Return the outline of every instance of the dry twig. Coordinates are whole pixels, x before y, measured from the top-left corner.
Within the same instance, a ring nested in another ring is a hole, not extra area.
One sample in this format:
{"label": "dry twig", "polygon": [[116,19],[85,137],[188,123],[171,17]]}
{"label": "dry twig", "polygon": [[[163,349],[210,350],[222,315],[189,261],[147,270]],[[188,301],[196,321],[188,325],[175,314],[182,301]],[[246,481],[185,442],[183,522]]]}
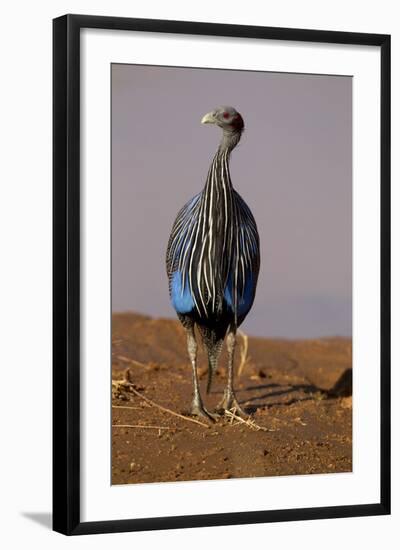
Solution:
{"label": "dry twig", "polygon": [[169,430],[176,430],[180,428],[169,427],[150,425],[143,425],[123,424],[112,424],[112,427],[127,428],[141,428],[148,429]]}
{"label": "dry twig", "polygon": [[[128,367],[124,372],[124,381],[119,381],[120,385],[127,387],[129,391],[133,393],[152,406],[157,408],[172,415],[187,421],[192,422],[205,427],[209,428],[209,425],[205,423],[195,419],[193,419],[178,413],[156,403],[135,389],[134,385],[131,381],[130,376],[130,371]],[[112,381],[115,382],[117,383],[118,381]]]}
{"label": "dry twig", "polygon": [[246,425],[251,429],[257,431],[262,431],[271,432],[276,431],[276,430],[257,425],[253,419],[249,418],[246,420],[235,414],[236,412],[236,408],[232,408],[234,409],[224,411],[225,415],[229,418],[231,424],[233,424],[233,420],[237,420],[238,422]]}
{"label": "dry twig", "polygon": [[122,355],[117,355],[116,358],[117,359],[121,361],[126,363],[130,363],[136,366],[147,368],[149,366],[145,364],[136,360],[132,359]]}
{"label": "dry twig", "polygon": [[141,407],[125,406],[116,405],[112,405],[112,408],[121,409],[126,409],[141,410]]}
{"label": "dry twig", "polygon": [[238,377],[240,377],[248,360],[247,354],[248,352],[248,337],[243,331],[239,330],[237,331],[240,336],[241,336],[243,343],[243,344],[240,350],[240,362],[238,370]]}

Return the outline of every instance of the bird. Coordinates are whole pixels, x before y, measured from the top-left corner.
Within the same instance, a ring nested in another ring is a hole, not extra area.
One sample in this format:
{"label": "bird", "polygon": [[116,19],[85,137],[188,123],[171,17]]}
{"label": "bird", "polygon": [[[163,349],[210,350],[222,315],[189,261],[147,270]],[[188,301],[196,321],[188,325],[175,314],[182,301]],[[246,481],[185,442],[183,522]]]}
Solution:
{"label": "bird", "polygon": [[[237,330],[249,312],[254,302],[260,266],[260,241],[256,222],[248,205],[233,187],[230,172],[230,157],[233,150],[238,144],[244,131],[244,122],[240,113],[233,107],[221,106],[203,116],[200,123],[214,125],[222,129],[222,137],[208,171],[204,188],[180,209],[173,224],[166,251],[166,268],[171,303],[186,332],[187,350],[192,367],[193,395],[190,414],[213,422],[227,411],[235,410],[235,414],[245,418],[246,414],[238,403],[234,389],[234,356]],[[195,326],[197,327],[208,356],[208,370],[207,395],[210,391],[225,338],[228,353],[227,382],[222,399],[214,412],[208,411],[204,405],[200,392],[197,368],[197,344]]]}

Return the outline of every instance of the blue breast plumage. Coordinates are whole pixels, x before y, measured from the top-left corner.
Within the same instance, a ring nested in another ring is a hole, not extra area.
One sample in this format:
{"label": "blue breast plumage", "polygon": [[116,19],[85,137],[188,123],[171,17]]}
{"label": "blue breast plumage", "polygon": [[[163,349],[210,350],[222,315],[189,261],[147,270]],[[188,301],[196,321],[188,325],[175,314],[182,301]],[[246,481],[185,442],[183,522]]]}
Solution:
{"label": "blue breast plumage", "polygon": [[217,323],[223,320],[233,322],[238,326],[243,320],[252,306],[255,295],[260,261],[258,232],[255,220],[247,204],[233,188],[230,179],[227,153],[219,152],[215,155],[204,190],[187,202],[178,214],[173,227],[167,250],[167,269],[171,301],[173,306],[178,314],[192,316],[198,323]]}

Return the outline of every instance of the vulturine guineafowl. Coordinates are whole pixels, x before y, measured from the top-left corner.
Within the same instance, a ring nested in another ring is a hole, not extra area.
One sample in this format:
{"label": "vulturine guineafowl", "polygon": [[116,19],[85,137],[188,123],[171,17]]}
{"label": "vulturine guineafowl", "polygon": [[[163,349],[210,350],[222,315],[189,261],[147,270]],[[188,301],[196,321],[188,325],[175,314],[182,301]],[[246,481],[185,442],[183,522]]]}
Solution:
{"label": "vulturine guineafowl", "polygon": [[242,117],[233,107],[220,107],[205,115],[201,122],[205,124],[214,124],[222,128],[222,139],[209,169],[204,189],[194,197],[179,211],[173,226],[167,249],[166,262],[169,285],[170,298],[180,320],[187,332],[187,345],[192,367],[194,392],[191,413],[212,420],[217,417],[205,409],[200,393],[197,369],[197,346],[194,329],[197,324],[208,355],[208,374],[207,393],[209,392],[225,336],[227,341],[228,359],[228,378],[223,397],[217,408],[217,414],[235,408],[236,414],[245,415],[236,399],[233,384],[233,363],[237,329],[243,321],[251,308],[254,300],[260,264],[259,237],[255,220],[248,206],[232,186],[229,167],[230,154],[241,138],[245,126]]}

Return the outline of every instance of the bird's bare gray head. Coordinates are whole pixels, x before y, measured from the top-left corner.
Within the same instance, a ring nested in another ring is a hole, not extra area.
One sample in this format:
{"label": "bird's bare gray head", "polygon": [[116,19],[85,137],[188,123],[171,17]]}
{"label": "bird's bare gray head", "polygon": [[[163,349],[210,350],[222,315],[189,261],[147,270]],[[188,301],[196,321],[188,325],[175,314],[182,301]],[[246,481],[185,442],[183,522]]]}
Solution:
{"label": "bird's bare gray head", "polygon": [[220,146],[220,150],[231,150],[236,146],[239,141],[244,128],[244,122],[242,116],[237,112],[235,108],[228,106],[221,106],[206,114],[201,121],[202,124],[213,124],[219,126],[223,131],[223,137]]}

